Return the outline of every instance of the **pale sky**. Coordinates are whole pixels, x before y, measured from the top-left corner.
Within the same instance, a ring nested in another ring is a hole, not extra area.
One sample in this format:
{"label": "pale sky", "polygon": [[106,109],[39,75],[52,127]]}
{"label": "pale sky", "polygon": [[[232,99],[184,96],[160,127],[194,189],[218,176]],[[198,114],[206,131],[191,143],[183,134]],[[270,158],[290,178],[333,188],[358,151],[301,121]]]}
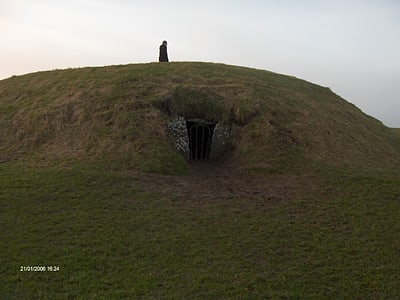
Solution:
{"label": "pale sky", "polygon": [[200,1],[182,0],[157,1],[153,0],[0,0],[0,79],[37,71],[79,67],[153,62],[158,60],[158,47],[164,39],[168,41],[168,53],[171,61],[200,61],[224,63],[262,69],[293,76],[324,86],[330,87],[333,91],[390,127],[400,127],[400,0],[204,0]]}

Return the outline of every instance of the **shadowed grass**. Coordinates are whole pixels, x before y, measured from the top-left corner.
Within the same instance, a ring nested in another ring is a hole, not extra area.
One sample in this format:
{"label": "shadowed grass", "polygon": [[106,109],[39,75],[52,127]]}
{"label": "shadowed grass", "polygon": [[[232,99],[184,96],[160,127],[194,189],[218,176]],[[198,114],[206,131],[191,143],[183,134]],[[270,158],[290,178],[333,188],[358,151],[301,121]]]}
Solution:
{"label": "shadowed grass", "polygon": [[[398,255],[400,232],[399,213],[400,181],[398,177],[376,177],[372,175],[345,173],[330,175],[318,180],[320,187],[316,192],[298,191],[293,199],[258,200],[238,199],[210,202],[201,206],[196,202],[143,192],[138,181],[138,175],[118,172],[107,172],[79,165],[68,169],[51,168],[39,169],[22,168],[7,164],[0,167],[0,226],[2,235],[1,244],[1,294],[11,299],[98,298],[211,299],[220,298],[238,299],[275,297],[280,298],[354,298],[371,299],[400,297],[398,288],[400,260]],[[43,266],[59,266],[59,272],[20,272],[20,266]]]}

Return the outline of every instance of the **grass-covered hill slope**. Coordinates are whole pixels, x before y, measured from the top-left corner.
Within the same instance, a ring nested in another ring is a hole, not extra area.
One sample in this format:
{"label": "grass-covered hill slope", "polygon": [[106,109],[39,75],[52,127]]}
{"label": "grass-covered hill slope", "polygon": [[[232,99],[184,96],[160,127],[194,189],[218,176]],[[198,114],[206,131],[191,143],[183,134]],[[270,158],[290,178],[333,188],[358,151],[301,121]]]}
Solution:
{"label": "grass-covered hill slope", "polygon": [[[400,174],[375,172],[378,168],[399,169],[400,132],[386,127],[325,88],[291,77],[263,71],[224,65],[200,63],[168,63],[89,68],[35,73],[0,81],[0,179],[0,299],[399,299],[400,239]],[[175,143],[167,129],[169,120],[176,115],[219,122],[232,125],[232,146],[224,159],[188,163],[175,148]],[[182,173],[189,171],[185,176],[153,173]],[[315,172],[305,172],[312,168],[320,168]],[[271,174],[274,170],[285,174]]]}
{"label": "grass-covered hill slope", "polygon": [[26,160],[50,162],[55,161],[84,160],[107,163],[117,168],[121,167],[149,171],[173,173],[184,172],[187,162],[176,150],[167,128],[168,120],[177,114],[188,118],[201,118],[232,125],[233,130],[231,159],[242,166],[264,170],[302,169],[306,167],[325,166],[376,168],[391,168],[400,166],[400,137],[398,133],[369,116],[328,89],[296,78],[265,71],[211,63],[175,63],[163,64],[154,63],[131,65],[49,71],[14,77],[0,81],[0,161],[17,160]]}

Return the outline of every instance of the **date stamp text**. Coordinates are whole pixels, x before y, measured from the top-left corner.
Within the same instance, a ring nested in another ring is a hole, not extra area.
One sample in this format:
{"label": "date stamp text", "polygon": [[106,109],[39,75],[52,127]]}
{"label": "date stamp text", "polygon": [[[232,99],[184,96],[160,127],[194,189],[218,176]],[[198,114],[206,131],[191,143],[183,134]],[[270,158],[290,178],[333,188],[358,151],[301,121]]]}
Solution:
{"label": "date stamp text", "polygon": [[44,266],[20,266],[20,272],[60,272],[60,268],[61,267],[53,265],[49,266],[42,265]]}

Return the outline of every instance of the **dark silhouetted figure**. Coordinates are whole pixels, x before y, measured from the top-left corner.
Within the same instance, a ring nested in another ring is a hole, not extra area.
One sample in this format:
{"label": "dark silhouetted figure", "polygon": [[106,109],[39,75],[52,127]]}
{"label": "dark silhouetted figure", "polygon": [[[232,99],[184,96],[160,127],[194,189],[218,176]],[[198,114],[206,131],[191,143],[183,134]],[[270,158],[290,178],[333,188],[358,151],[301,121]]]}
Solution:
{"label": "dark silhouetted figure", "polygon": [[169,62],[167,51],[167,41],[163,41],[162,45],[160,46],[159,61],[160,62]]}

